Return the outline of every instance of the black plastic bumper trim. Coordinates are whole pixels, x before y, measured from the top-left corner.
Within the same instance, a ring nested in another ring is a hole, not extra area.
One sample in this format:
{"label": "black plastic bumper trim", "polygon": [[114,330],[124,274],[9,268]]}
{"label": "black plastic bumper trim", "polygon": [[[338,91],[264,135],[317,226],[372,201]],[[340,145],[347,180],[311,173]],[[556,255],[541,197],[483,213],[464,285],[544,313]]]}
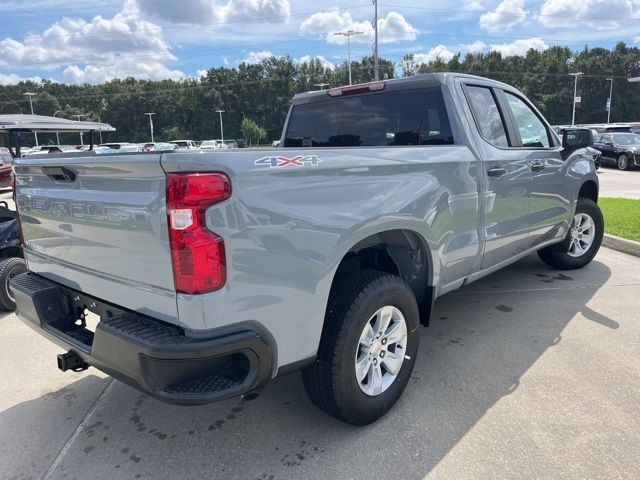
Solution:
{"label": "black plastic bumper trim", "polygon": [[[124,309],[53,282],[31,272],[13,277],[11,283],[17,306],[16,313],[25,323],[63,348],[71,351],[84,362],[138,389],[170,403],[185,404],[201,404],[220,400],[262,388],[270,380],[272,369],[272,352],[270,346],[257,332],[247,329],[222,336],[204,339],[188,338],[180,328]],[[94,332],[89,331],[78,319],[79,313],[90,307],[91,312],[99,312],[101,318]]]}

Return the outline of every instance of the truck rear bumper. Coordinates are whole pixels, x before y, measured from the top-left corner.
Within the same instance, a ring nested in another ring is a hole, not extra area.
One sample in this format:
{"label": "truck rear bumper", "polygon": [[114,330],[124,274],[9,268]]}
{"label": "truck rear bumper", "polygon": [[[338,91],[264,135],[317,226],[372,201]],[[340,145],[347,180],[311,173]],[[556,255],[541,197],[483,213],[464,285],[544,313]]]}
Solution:
{"label": "truck rear bumper", "polygon": [[[86,363],[138,389],[170,403],[185,404],[203,404],[235,396],[263,387],[270,378],[272,370],[272,349],[257,332],[245,330],[213,338],[197,339],[186,337],[179,328],[101,301],[43,278],[31,272],[13,277],[11,284],[17,304],[16,313],[25,323],[63,348],[70,351]],[[101,316],[94,333],[80,318],[87,309]]]}

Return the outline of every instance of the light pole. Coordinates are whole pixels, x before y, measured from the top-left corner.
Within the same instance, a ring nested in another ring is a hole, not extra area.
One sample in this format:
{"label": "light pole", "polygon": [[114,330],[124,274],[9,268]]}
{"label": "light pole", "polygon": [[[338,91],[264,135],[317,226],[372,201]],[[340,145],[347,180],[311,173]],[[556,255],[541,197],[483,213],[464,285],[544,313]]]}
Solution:
{"label": "light pole", "polygon": [[331,85],[328,83],[318,83],[313,85],[320,88],[320,90],[324,90],[324,87]]}
{"label": "light pole", "polygon": [[606,80],[611,82],[610,85],[610,92],[607,105],[607,124],[611,123],[610,122],[610,116],[612,104],[612,96],[613,78],[607,78]]}
{"label": "light pole", "polygon": [[150,128],[151,138],[151,142],[154,143],[154,130],[152,116],[155,115],[155,112],[147,112],[144,114],[149,116]]}
{"label": "light pole", "polygon": [[372,0],[374,5],[374,19],[373,23],[374,29],[374,77],[375,81],[379,81],[379,76],[378,69],[379,71],[378,52],[378,8],[377,0]]}
{"label": "light pole", "polygon": [[[24,95],[22,96],[28,96],[29,98],[30,105],[31,115],[34,115],[34,113],[32,101],[32,97],[38,94],[31,92],[26,92],[22,94]],[[39,146],[37,132],[34,131],[34,134],[36,146]]]}
{"label": "light pole", "polygon": [[[77,120],[80,121],[81,117],[83,117],[87,115],[85,114],[76,114]],[[79,133],[80,137],[81,144],[83,147],[83,133],[81,130]]]}
{"label": "light pole", "polygon": [[348,67],[349,85],[352,85],[352,69],[351,62],[350,41],[350,37],[354,35],[359,35],[365,33],[361,31],[348,30],[341,32],[337,32],[336,35],[343,36],[347,37],[348,49]]}
{"label": "light pole", "polygon": [[570,75],[574,76],[574,88],[573,103],[572,122],[572,126],[576,125],[575,124],[575,116],[576,102],[577,88],[577,84],[578,76],[583,75],[583,72],[578,72],[576,73],[570,73]]}
{"label": "light pole", "polygon": [[221,136],[221,141],[224,143],[223,123],[222,117],[222,113],[225,113],[225,111],[221,109],[217,109],[216,112],[219,113],[220,124]]}

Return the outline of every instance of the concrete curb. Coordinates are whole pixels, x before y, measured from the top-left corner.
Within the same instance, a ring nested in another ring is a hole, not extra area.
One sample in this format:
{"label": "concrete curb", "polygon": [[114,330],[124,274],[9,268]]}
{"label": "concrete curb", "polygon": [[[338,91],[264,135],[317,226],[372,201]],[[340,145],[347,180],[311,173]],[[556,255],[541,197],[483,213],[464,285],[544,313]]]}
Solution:
{"label": "concrete curb", "polygon": [[612,235],[608,234],[604,234],[602,245],[609,248],[625,253],[639,257],[640,257],[640,242],[633,241]]}

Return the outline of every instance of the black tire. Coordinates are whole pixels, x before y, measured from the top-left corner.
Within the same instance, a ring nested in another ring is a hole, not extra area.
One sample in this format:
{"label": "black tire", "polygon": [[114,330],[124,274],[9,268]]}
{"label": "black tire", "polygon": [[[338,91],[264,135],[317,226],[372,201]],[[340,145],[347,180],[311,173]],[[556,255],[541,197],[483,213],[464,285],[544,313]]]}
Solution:
{"label": "black tire", "polygon": [[[312,402],[324,412],[340,420],[353,425],[366,425],[376,421],[392,408],[406,387],[415,363],[419,340],[419,316],[417,302],[411,289],[401,278],[380,271],[364,270],[353,274],[346,274],[336,280],[331,292],[317,358],[313,364],[302,371],[304,386]],[[407,328],[407,342],[404,360],[396,377],[386,390],[376,396],[370,396],[363,393],[355,375],[355,360],[361,334],[366,324],[379,309],[387,305],[396,307],[404,316]]]}
{"label": "black tire", "polygon": [[12,277],[27,271],[25,262],[22,258],[14,257],[3,259],[0,263],[0,308],[4,310],[13,311],[16,309],[16,303],[10,288],[9,287],[9,281]]}
{"label": "black tire", "polygon": [[595,226],[594,238],[592,244],[585,253],[578,257],[570,256],[569,251],[571,243],[571,231],[567,232],[567,238],[561,243],[547,247],[539,251],[538,254],[543,261],[552,267],[563,270],[568,270],[582,268],[591,262],[597,253],[601,245],[604,232],[604,221],[602,213],[598,205],[591,199],[579,197],[576,208],[576,214],[583,213],[590,216]]}
{"label": "black tire", "polygon": [[616,164],[618,169],[623,171],[628,169],[629,167],[629,159],[627,155],[625,154],[621,154],[617,159]]}

